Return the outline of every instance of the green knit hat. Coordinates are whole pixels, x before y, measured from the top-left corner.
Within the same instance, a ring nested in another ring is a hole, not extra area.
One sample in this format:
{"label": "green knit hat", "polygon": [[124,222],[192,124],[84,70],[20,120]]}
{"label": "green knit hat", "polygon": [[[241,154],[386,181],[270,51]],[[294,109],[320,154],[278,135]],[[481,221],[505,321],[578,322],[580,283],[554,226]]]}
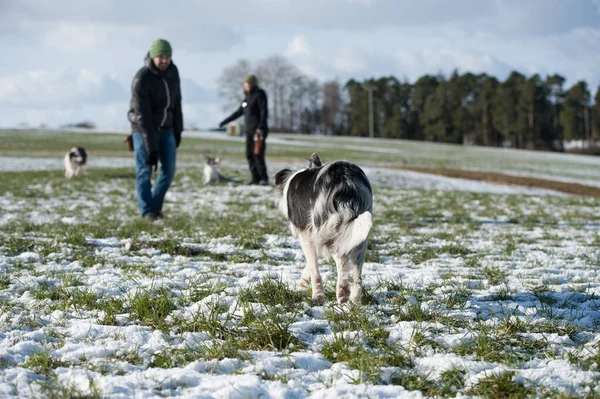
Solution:
{"label": "green knit hat", "polygon": [[256,87],[258,84],[258,80],[256,76],[252,74],[245,76],[244,82],[248,83],[251,87]]}
{"label": "green knit hat", "polygon": [[163,39],[158,39],[153,42],[150,49],[149,54],[150,58],[159,57],[165,55],[172,56],[172,50],[171,46],[169,42]]}

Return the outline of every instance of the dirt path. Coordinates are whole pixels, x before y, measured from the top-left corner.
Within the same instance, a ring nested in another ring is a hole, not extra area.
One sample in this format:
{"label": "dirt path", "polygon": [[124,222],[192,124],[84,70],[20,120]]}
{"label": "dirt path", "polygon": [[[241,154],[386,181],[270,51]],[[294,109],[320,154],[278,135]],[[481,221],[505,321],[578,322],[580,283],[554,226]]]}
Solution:
{"label": "dirt path", "polygon": [[445,176],[448,177],[460,178],[502,184],[516,185],[554,190],[571,194],[600,198],[600,188],[576,183],[572,183],[528,177],[516,176],[492,172],[484,172],[455,169],[433,169],[421,167],[407,166],[401,169],[418,172]]}

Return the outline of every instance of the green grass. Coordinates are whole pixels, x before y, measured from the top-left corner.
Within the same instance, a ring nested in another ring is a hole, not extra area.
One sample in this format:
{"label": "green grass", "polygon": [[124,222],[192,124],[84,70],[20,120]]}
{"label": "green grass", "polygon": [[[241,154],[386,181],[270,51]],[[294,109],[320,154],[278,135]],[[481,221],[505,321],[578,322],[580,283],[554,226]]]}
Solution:
{"label": "green grass", "polygon": [[8,288],[9,287],[11,283],[11,279],[9,275],[5,272],[4,273],[0,273],[0,290],[4,290]]}
{"label": "green grass", "polygon": [[122,298],[106,298],[98,304],[98,309],[102,311],[103,314],[101,318],[98,320],[99,324],[106,325],[118,325],[117,316],[125,312],[125,300]]}
{"label": "green grass", "polygon": [[391,384],[401,386],[408,391],[420,391],[423,395],[435,397],[447,397],[447,395],[443,395],[442,392],[443,388],[439,386],[433,381],[423,376],[412,370],[405,372],[399,372],[393,375],[391,380]]}
{"label": "green grass", "polygon": [[536,389],[517,383],[513,380],[515,373],[513,372],[507,372],[500,374],[493,374],[486,378],[480,380],[478,384],[469,390],[468,394],[491,398],[521,399],[534,397],[536,393]]}
{"label": "green grass", "polygon": [[382,319],[374,317],[367,307],[360,306],[353,306],[339,309],[335,308],[331,309],[326,312],[326,318],[330,321],[332,332],[354,331],[363,333],[365,338],[365,342],[372,347],[376,347],[382,345],[388,339],[389,332],[382,327]]}
{"label": "green grass", "polygon": [[546,356],[549,344],[545,339],[537,340],[530,340],[522,337],[517,333],[501,327],[496,335],[489,328],[482,325],[477,329],[473,330],[474,337],[471,341],[458,345],[453,351],[460,356],[470,355],[474,356],[477,360],[489,362],[502,363],[511,366],[519,366],[522,362],[529,361],[538,356]]}
{"label": "green grass", "polygon": [[506,281],[507,273],[501,269],[497,267],[487,267],[487,266],[482,269],[482,273],[487,280],[488,280],[488,284],[492,286],[501,284]]}
{"label": "green grass", "polygon": [[66,384],[59,382],[57,378],[50,378],[37,383],[44,398],[49,399],[101,399],[103,396],[99,390],[95,386],[92,380],[90,378],[90,387],[89,392],[83,392],[74,384]]}
{"label": "green grass", "polygon": [[127,307],[133,319],[143,324],[165,331],[170,327],[166,319],[176,307],[176,299],[173,292],[165,287],[153,288],[155,287],[145,288],[136,288],[133,293],[128,294],[126,302],[128,305]]}
{"label": "green grass", "polygon": [[283,314],[274,307],[263,308],[261,315],[246,313],[249,315],[243,323],[245,328],[238,330],[241,347],[248,350],[257,350],[296,351],[304,348],[304,345],[300,339],[290,331],[291,324],[295,322],[297,318],[297,314]]}
{"label": "green grass", "polygon": [[289,312],[300,311],[303,307],[303,303],[309,299],[306,292],[294,290],[281,280],[266,279],[259,282],[239,291],[238,294],[239,300],[243,303],[249,303],[254,302],[272,306],[277,305],[281,307],[284,311]]}
{"label": "green grass", "polygon": [[190,347],[179,349],[168,349],[160,352],[154,355],[150,363],[149,367],[169,368],[184,367],[192,362],[200,360],[210,360],[236,359],[242,361],[247,360],[250,358],[245,352],[241,351],[235,341],[228,341],[222,342],[214,341],[210,341],[194,347]]}
{"label": "green grass", "polygon": [[35,373],[43,375],[48,376],[52,374],[55,368],[60,367],[64,367],[68,366],[68,364],[59,360],[55,357],[48,351],[38,351],[29,356],[26,360],[22,365],[22,367],[30,369],[34,371]]}

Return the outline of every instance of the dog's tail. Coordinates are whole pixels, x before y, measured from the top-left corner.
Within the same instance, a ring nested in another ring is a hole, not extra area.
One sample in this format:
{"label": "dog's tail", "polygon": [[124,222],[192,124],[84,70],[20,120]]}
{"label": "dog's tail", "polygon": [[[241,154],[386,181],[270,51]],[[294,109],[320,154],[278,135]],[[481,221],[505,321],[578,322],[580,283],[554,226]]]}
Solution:
{"label": "dog's tail", "polygon": [[341,255],[350,253],[355,248],[367,240],[368,236],[373,224],[372,219],[372,212],[366,211],[350,222],[344,227],[337,240],[338,244],[337,252]]}

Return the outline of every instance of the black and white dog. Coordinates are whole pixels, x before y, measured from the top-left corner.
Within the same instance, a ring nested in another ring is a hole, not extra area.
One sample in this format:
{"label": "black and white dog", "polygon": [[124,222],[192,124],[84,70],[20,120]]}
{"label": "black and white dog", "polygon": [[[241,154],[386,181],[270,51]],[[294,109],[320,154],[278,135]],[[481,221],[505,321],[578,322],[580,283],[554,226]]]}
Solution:
{"label": "black and white dog", "polygon": [[86,164],[87,160],[87,154],[84,148],[80,147],[74,147],[66,153],[64,157],[65,177],[69,179],[73,177],[78,175],[82,167]]}
{"label": "black and white dog", "polygon": [[344,303],[349,300],[354,303],[360,303],[362,288],[361,273],[367,250],[367,240],[372,225],[373,197],[371,185],[361,168],[349,162],[337,161],[323,166],[317,154],[312,154],[307,168],[294,172],[288,169],[282,170],[276,174],[276,199],[278,207],[287,216],[293,234],[298,237],[306,258],[307,264],[302,274],[300,283],[305,286],[312,282],[312,299],[320,304],[324,304],[324,292],[321,277],[318,268],[318,258],[332,256],[336,262],[338,274],[336,292],[338,303]]}
{"label": "black and white dog", "polygon": [[240,181],[235,179],[229,178],[221,174],[219,170],[222,158],[218,157],[213,157],[205,155],[206,162],[204,166],[203,173],[203,181],[204,185],[207,185],[213,183],[227,182],[236,183],[240,183]]}
{"label": "black and white dog", "polygon": [[205,185],[213,183],[220,183],[222,175],[219,172],[220,163],[221,159],[219,157],[215,157],[205,156],[206,162],[204,166],[203,175],[203,182]]}

